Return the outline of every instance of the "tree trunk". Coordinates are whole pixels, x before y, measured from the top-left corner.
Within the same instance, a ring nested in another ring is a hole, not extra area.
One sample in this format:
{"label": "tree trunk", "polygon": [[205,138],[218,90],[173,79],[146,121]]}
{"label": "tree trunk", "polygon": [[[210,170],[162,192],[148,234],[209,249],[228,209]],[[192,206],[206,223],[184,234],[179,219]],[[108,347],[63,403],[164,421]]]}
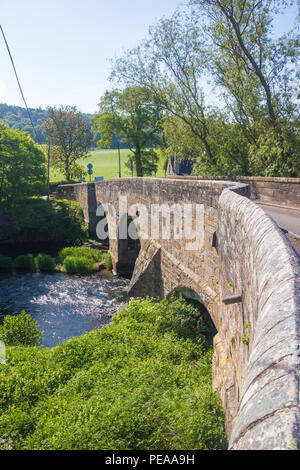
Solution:
{"label": "tree trunk", "polygon": [[139,146],[137,146],[136,149],[135,156],[136,162],[136,166],[137,176],[139,177],[143,177],[143,170],[141,158],[141,150]]}
{"label": "tree trunk", "polygon": [[66,179],[68,183],[71,181],[70,174],[70,168],[69,159],[67,158],[65,162],[65,173]]}

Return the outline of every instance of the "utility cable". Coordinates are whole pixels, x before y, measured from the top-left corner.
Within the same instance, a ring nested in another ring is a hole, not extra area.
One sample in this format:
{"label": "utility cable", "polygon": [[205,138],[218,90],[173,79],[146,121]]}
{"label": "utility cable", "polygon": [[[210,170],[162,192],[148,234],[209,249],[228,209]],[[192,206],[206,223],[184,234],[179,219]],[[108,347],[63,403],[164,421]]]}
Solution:
{"label": "utility cable", "polygon": [[2,27],[0,23],[0,27],[6,46],[11,62],[16,78],[21,95],[24,103],[30,120],[36,139],[37,143],[39,143],[39,139],[34,125],[33,122],[31,114],[26,102],[24,95],[18,76],[13,59],[9,48],[7,40]]}

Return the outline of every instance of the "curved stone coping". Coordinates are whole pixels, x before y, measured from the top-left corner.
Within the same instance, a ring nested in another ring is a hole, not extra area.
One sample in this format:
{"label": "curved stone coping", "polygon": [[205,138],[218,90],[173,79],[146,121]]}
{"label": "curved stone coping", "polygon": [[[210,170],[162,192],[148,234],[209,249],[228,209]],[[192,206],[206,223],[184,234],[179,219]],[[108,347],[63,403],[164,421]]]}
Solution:
{"label": "curved stone coping", "polygon": [[221,178],[211,178],[207,177],[207,179],[198,177],[181,177],[173,176],[175,177],[157,178],[146,177],[140,178],[120,178],[108,179],[103,181],[93,182],[73,183],[69,184],[59,185],[58,188],[78,187],[82,186],[83,187],[89,185],[103,185],[113,183],[120,183],[122,186],[122,183],[148,183],[163,182],[167,184],[170,182],[174,182],[176,184],[180,184],[184,183],[194,185],[196,184],[200,186],[209,186],[213,185],[220,186],[224,186],[229,188],[234,187],[245,187],[247,184],[231,179]]}
{"label": "curved stone coping", "polygon": [[251,182],[252,181],[268,182],[281,183],[289,183],[300,184],[300,178],[294,177],[274,177],[252,176],[232,176],[228,177],[224,176],[188,176],[170,175],[165,178],[170,179],[179,179],[184,180],[188,179],[193,180],[214,180],[233,181],[233,182],[242,180]]}
{"label": "curved stone coping", "polygon": [[251,294],[257,298],[257,311],[252,313],[254,318],[252,347],[243,384],[243,389],[238,411],[230,441],[229,449],[294,449],[300,446],[299,424],[300,420],[299,396],[300,334],[300,263],[292,248],[280,230],[258,205],[238,194],[240,189],[234,187],[223,191],[219,201],[220,207],[232,213],[232,236],[237,224],[249,241],[253,257],[254,276],[249,276],[254,285],[250,286]]}
{"label": "curved stone coping", "polygon": [[232,177],[216,176],[211,177],[203,176],[175,176],[171,175],[166,178],[175,178],[181,181],[187,179],[200,181],[202,180],[231,181],[249,184],[251,191],[251,199],[258,200],[258,199],[269,202],[273,201],[279,203],[288,204],[296,207],[300,207],[300,178],[276,177],[237,176]]}

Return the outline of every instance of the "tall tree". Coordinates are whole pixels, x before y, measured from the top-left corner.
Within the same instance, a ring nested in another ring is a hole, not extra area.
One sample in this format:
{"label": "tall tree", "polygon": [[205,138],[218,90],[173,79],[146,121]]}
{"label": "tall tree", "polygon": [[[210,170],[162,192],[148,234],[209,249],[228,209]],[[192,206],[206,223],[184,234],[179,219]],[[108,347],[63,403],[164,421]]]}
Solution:
{"label": "tall tree", "polygon": [[[225,167],[230,171],[230,158],[234,166],[238,160],[240,168],[257,174],[273,176],[296,175],[299,171],[299,134],[296,123],[297,105],[294,99],[293,81],[294,69],[293,63],[296,59],[299,40],[292,33],[276,41],[272,37],[272,23],[277,9],[286,5],[286,0],[190,0],[194,10],[186,15],[176,12],[171,19],[164,19],[151,29],[149,40],[116,61],[112,78],[123,82],[125,86],[143,86],[153,94],[154,99],[160,102],[166,114],[182,120],[199,142],[199,158],[202,170],[213,175],[221,171],[227,158]],[[223,108],[207,106],[202,86],[209,77],[222,95]],[[240,151],[235,143],[231,147],[226,144],[222,149],[218,142],[227,142],[230,136],[234,138],[236,134],[241,142]]]}
{"label": "tall tree", "polygon": [[51,144],[51,164],[63,172],[68,182],[73,178],[77,177],[85,171],[77,162],[80,159],[87,157],[92,143],[92,135],[89,129],[89,125],[82,113],[78,111],[76,107],[62,106],[60,108],[48,107],[47,110],[49,118],[43,122],[43,127]]}
{"label": "tall tree", "polygon": [[9,128],[0,122],[0,205],[5,206],[13,204],[23,199],[24,197],[34,195],[38,186],[41,186],[46,180],[46,173],[45,158],[44,154],[27,133],[23,133]]}
{"label": "tall tree", "polygon": [[105,93],[100,102],[99,107],[99,112],[94,119],[94,129],[102,136],[98,144],[102,147],[110,147],[114,134],[123,137],[133,154],[133,158],[138,178],[150,174],[157,168],[158,157],[154,149],[148,149],[159,142],[159,122],[161,115],[160,108],[155,105],[151,100],[150,94],[142,87],[130,87],[120,91],[116,90]]}
{"label": "tall tree", "polygon": [[207,54],[204,41],[199,32],[198,24],[189,15],[176,11],[170,19],[163,19],[154,27],[150,28],[150,38],[137,48],[130,51],[123,57],[117,60],[115,64],[112,79],[121,80],[128,86],[138,85],[144,87],[152,96],[153,101],[160,104],[165,114],[181,119],[190,129],[200,142],[205,151],[200,153],[208,171],[212,171],[216,164],[216,157],[209,141],[209,117],[210,109],[206,105],[203,91],[200,84],[205,72],[205,65],[207,61]]}
{"label": "tall tree", "polygon": [[293,83],[296,70],[293,65],[299,53],[299,38],[292,32],[276,40],[272,36],[272,27],[275,14],[281,11],[289,3],[283,0],[191,0],[191,4],[196,5],[198,13],[206,18],[203,28],[204,34],[211,39],[210,68],[218,86],[225,90],[224,96],[233,119],[238,123],[249,143],[253,159],[257,161],[260,172],[265,165],[265,171],[275,175],[293,174],[297,172],[296,163],[299,148],[291,118],[297,106],[293,97]]}

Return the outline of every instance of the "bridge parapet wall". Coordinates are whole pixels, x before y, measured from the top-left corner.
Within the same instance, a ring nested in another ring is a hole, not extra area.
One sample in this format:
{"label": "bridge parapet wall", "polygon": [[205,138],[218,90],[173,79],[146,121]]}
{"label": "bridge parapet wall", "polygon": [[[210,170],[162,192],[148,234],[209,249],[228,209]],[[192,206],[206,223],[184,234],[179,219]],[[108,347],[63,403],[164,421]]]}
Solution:
{"label": "bridge parapet wall", "polygon": [[221,177],[216,176],[212,177],[200,176],[181,176],[169,175],[167,178],[187,180],[195,180],[199,181],[206,180],[222,180],[233,181],[248,184],[251,189],[251,199],[256,200],[260,200],[268,202],[275,202],[295,206],[300,208],[300,178],[290,178],[268,177],[248,177],[244,176],[228,177]]}
{"label": "bridge parapet wall", "polygon": [[[242,293],[243,304],[234,307],[222,306],[221,327],[225,359],[235,363],[234,370],[239,371],[241,375],[234,378],[239,392],[237,416],[232,422],[233,426],[230,442],[230,449],[294,449],[299,447],[299,381],[300,271],[299,259],[279,229],[265,213],[255,204],[231,190],[224,190],[219,201],[219,221],[218,236],[220,240],[219,260],[220,266],[220,283],[223,297],[233,293]],[[242,348],[236,349],[233,345],[238,341]],[[217,370],[223,372],[220,366]]]}

